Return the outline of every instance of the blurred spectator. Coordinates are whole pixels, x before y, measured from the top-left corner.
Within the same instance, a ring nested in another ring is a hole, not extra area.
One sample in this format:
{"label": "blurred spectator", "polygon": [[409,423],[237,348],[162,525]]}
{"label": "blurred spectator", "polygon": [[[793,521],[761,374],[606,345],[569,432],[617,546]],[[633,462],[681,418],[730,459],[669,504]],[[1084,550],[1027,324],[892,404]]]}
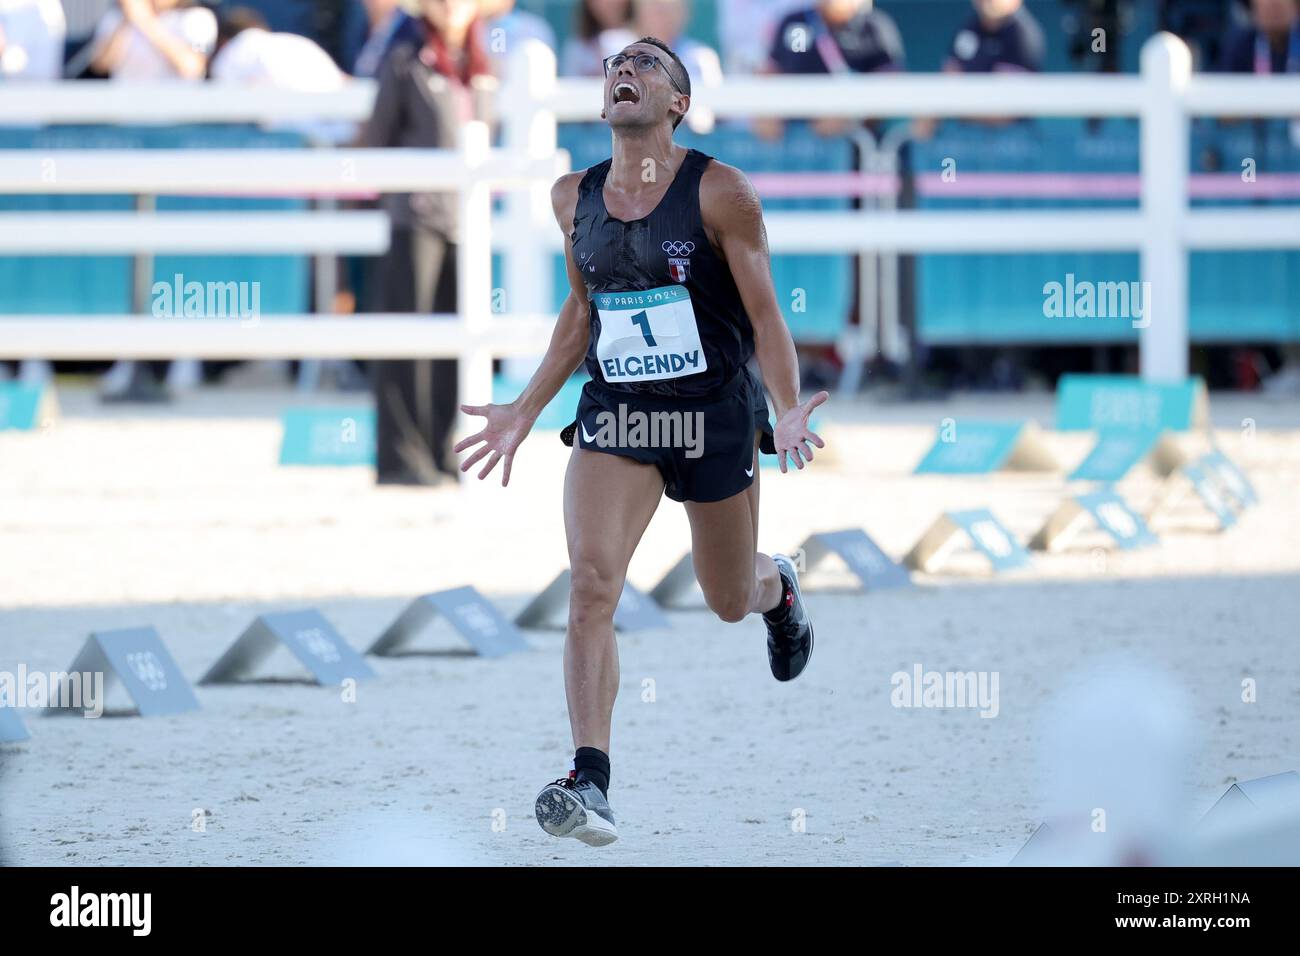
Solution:
{"label": "blurred spectator", "polygon": [[98,25],[91,43],[94,50],[91,66],[94,72],[117,79],[148,80],[175,78],[198,80],[205,76],[207,60],[216,43],[217,21],[212,11],[185,0],[117,0],[119,8],[109,10]]}
{"label": "blurred spectator", "polygon": [[[90,42],[91,70],[97,74],[123,80],[143,81],[172,79],[201,80],[206,72],[208,58],[216,43],[217,21],[212,11],[183,0],[117,0],[117,7],[108,11],[100,21]],[[165,361],[142,363],[116,362],[104,376],[102,398],[106,401],[162,401],[169,397],[163,383],[173,366]],[[176,368],[191,379],[198,368],[191,361]]]}
{"label": "blurred spectator", "polygon": [[[901,36],[892,18],[874,7],[872,0],[821,0],[815,6],[795,11],[781,21],[772,42],[767,72],[789,74],[826,74],[841,75],[901,70],[904,66],[904,54]],[[841,118],[820,118],[813,123],[814,130],[824,136],[842,135],[851,125],[849,120]],[[755,133],[772,140],[781,134],[782,126],[780,119],[763,118],[754,123]]]}
{"label": "blurred spectator", "polygon": [[1300,73],[1300,0],[1251,0],[1249,24],[1230,30],[1224,42],[1218,66],[1224,72],[1265,74]]}
{"label": "blurred spectator", "polygon": [[634,0],[634,16],[635,32],[640,36],[650,36],[660,38],[672,49],[688,72],[694,85],[719,81],[722,75],[721,61],[716,51],[704,44],[683,34],[691,13],[688,0]]}
{"label": "blurred spectator", "polygon": [[209,78],[219,81],[306,91],[334,91],[345,85],[346,77],[329,56],[315,41],[297,34],[270,32],[267,22],[257,11],[239,6],[223,16],[219,24],[215,48],[209,67]]}
{"label": "blurred spectator", "polygon": [[504,75],[506,60],[517,46],[528,40],[538,40],[554,51],[558,48],[555,33],[545,19],[530,12],[517,10],[515,0],[480,0],[480,9],[486,25],[486,44],[497,75]]}
{"label": "blurred spectator", "polygon": [[[1267,74],[1300,73],[1300,0],[1250,0],[1250,23],[1230,32],[1223,45],[1219,69],[1225,72]],[[1300,395],[1300,346],[1288,343],[1282,347],[1283,366],[1263,383],[1265,392],[1277,395]],[[1293,144],[1300,149],[1300,121],[1291,121],[1290,136]]]}
{"label": "blurred spectator", "polygon": [[[221,14],[215,51],[209,63],[209,77],[215,82],[307,92],[333,92],[341,89],[349,80],[325,50],[312,39],[294,33],[270,32],[267,22],[258,11],[246,7],[237,7]],[[335,145],[349,143],[356,137],[356,123],[335,120],[304,119],[274,124],[270,128],[298,133],[314,143]],[[364,380],[354,363],[324,359],[313,367],[331,372],[343,387],[364,387]],[[321,304],[336,311],[346,311],[337,298],[333,303]],[[312,373],[304,373],[304,381],[310,379]]]}
{"label": "blurred spectator", "polygon": [[892,18],[874,7],[872,0],[821,0],[815,6],[794,11],[780,21],[768,55],[774,72],[789,74],[836,74],[864,73],[903,69],[904,59],[902,39]]}
{"label": "blurred spectator", "polygon": [[[399,45],[422,42],[423,36],[419,18],[405,11],[400,0],[363,0],[368,22],[367,37],[355,60],[352,71],[353,76],[368,78],[377,77],[389,53]],[[417,9],[419,4],[410,4]]]}
{"label": "blurred spectator", "polygon": [[[348,79],[325,50],[310,38],[292,33],[271,32],[265,19],[257,11],[244,7],[237,7],[222,16],[219,22],[216,46],[208,67],[209,77],[217,82],[309,92],[333,92],[342,88]],[[317,120],[285,124],[276,127],[296,131],[316,142],[336,144],[351,140],[355,135],[355,125],[347,122]]]}
{"label": "blurred spectator", "polygon": [[60,0],[0,0],[0,78],[8,79],[55,80],[61,78],[66,30],[65,18]]}
{"label": "blurred spectator", "polygon": [[1236,0],[1158,0],[1157,28],[1177,35],[1187,42],[1193,53],[1194,69],[1201,70],[1212,68],[1220,62],[1222,42],[1231,22],[1245,18]]}
{"label": "blurred spectator", "polygon": [[[1300,0],[1251,0],[1249,20],[1230,30],[1224,41],[1217,68],[1223,72],[1265,74],[1300,73]],[[1289,124],[1290,139],[1295,148],[1300,149],[1300,119]],[[1240,121],[1224,119],[1219,121],[1230,125]]]}
{"label": "blurred spectator", "polygon": [[1069,58],[1078,70],[1105,73],[1121,73],[1123,47],[1127,31],[1126,25],[1134,19],[1133,0],[1063,0],[1065,11],[1061,21],[1061,28],[1066,35]]}
{"label": "blurred spectator", "polygon": [[560,60],[559,71],[562,75],[575,76],[602,77],[604,72],[603,64],[607,57],[620,51],[638,38],[631,25],[631,0],[579,0],[575,10],[574,34],[565,41]]}
{"label": "blurred spectator", "polygon": [[807,6],[808,0],[719,0],[717,7],[717,25],[724,69],[729,73],[747,74],[761,72],[766,66],[778,24],[792,11]]}
{"label": "blurred spectator", "polygon": [[[460,126],[481,112],[472,88],[478,79],[492,75],[476,0],[422,0],[424,44],[396,46],[384,64],[372,116],[360,137],[365,147],[453,148]],[[371,368],[377,415],[377,478],[384,484],[434,484],[459,477],[455,457],[450,446],[457,408],[457,363],[453,360],[375,361]],[[455,193],[385,195],[383,205],[393,224],[389,251],[376,262],[374,308],[380,313],[456,313],[458,305],[456,274],[459,202]]]}
{"label": "blurred spectator", "polygon": [[975,12],[955,35],[944,68],[946,72],[1040,71],[1045,57],[1045,42],[1041,28],[1035,19],[1023,6],[1022,0],[971,0]]}
{"label": "blurred spectator", "polygon": [[[950,73],[1035,72],[1041,70],[1045,54],[1044,36],[1038,23],[1023,6],[1022,0],[971,0],[975,11],[954,36],[943,70]],[[938,125],[934,118],[920,117],[913,122],[913,135],[919,139],[929,139]],[[1001,126],[1014,122],[1014,118],[990,116],[971,120],[984,125]]]}
{"label": "blurred spectator", "polygon": [[[63,10],[59,0],[0,0],[0,79],[51,81],[61,79],[66,28]],[[26,360],[14,366],[24,381],[38,383],[47,380],[53,372],[49,363],[38,360]],[[8,376],[9,363],[0,362],[0,381]]]}

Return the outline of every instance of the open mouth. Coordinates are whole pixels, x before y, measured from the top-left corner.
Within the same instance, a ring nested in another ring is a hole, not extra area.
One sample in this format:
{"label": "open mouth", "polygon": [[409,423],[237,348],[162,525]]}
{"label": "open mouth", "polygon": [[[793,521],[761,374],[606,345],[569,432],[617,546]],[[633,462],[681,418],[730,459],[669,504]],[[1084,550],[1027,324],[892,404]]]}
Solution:
{"label": "open mouth", "polygon": [[616,83],[612,91],[612,101],[614,104],[625,103],[636,103],[640,101],[640,93],[634,85],[626,81],[621,81]]}

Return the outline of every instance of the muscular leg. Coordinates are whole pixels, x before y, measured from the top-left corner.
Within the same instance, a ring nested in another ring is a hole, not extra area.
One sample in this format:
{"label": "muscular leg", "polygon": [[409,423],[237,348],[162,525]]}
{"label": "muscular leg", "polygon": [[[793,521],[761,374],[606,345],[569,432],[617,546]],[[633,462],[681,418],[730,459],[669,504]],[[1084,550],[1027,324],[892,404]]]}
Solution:
{"label": "muscular leg", "polygon": [[759,489],[759,474],[756,466],[754,480],[749,488],[729,498],[716,502],[686,502],[686,508],[692,531],[692,556],[696,575],[710,609],[724,621],[737,622],[751,612],[772,610],[781,599],[781,585],[776,565],[768,555],[757,552]]}
{"label": "muscular leg", "polygon": [[622,590],[628,563],[662,497],[664,482],[657,468],[623,457],[574,447],[565,476],[564,513],[571,572],[570,608],[564,658],[566,690],[574,747],[593,747],[608,753],[611,717],[619,680],[618,656],[613,627],[613,614]]}

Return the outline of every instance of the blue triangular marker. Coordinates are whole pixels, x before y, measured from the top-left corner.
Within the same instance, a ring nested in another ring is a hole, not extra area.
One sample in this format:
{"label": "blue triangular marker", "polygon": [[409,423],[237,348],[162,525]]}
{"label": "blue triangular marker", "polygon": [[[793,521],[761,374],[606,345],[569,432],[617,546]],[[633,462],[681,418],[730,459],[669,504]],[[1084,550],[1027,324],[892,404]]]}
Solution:
{"label": "blue triangular marker", "polygon": [[20,742],[30,739],[30,735],[25,726],[17,709],[9,706],[0,705],[0,743],[11,743]]}
{"label": "blue triangular marker", "polygon": [[1029,563],[1030,555],[996,516],[986,508],[948,513],[948,517],[966,533],[972,545],[986,556],[996,571],[1012,570]]}
{"label": "blue triangular marker", "polygon": [[1235,525],[1236,517],[1216,482],[1207,471],[1198,465],[1183,465],[1182,472],[1190,481],[1198,496],[1206,507],[1217,519],[1222,530]]}
{"label": "blue triangular marker", "polygon": [[1111,489],[1088,494],[1079,495],[1074,499],[1092,516],[1098,527],[1110,534],[1121,549],[1131,550],[1157,543],[1157,538],[1150,530],[1143,517],[1132,509],[1122,497]]}
{"label": "blue triangular marker", "polygon": [[19,382],[0,382],[0,431],[9,430],[31,430],[39,427],[41,408],[46,397],[45,386],[27,384]]}
{"label": "blue triangular marker", "polygon": [[1112,428],[1100,430],[1096,444],[1085,458],[1067,478],[1074,480],[1113,482],[1121,480],[1133,467],[1148,456],[1160,438],[1161,432],[1157,430]]}
{"label": "blue triangular marker", "polygon": [[1202,457],[1199,462],[1202,469],[1217,476],[1225,490],[1243,507],[1252,506],[1259,501],[1252,485],[1242,470],[1220,450],[1216,448]]}
{"label": "blue triangular marker", "polygon": [[805,556],[806,570],[810,570],[829,554],[837,555],[868,591],[911,586],[911,578],[907,570],[892,559],[861,529],[847,529],[838,531],[814,533],[800,546]]}
{"label": "blue triangular marker", "polygon": [[466,586],[423,595],[413,601],[367,650],[368,654],[389,655],[411,642],[434,617],[441,614],[474,650],[477,655],[484,657],[498,657],[512,652],[528,650],[529,646],[518,629],[473,587]]}
{"label": "blue triangular marker", "polygon": [[1080,430],[1117,428],[1184,431],[1203,425],[1207,417],[1208,401],[1203,380],[1196,376],[1174,383],[1147,382],[1137,376],[1068,374],[1060,378],[1057,391],[1057,430]]}
{"label": "blue triangular marker", "polygon": [[961,421],[955,424],[953,440],[946,442],[942,426],[934,443],[915,469],[915,474],[983,474],[998,470],[1010,456],[1020,437],[1024,422],[1010,422]]}
{"label": "blue triangular marker", "polygon": [[[120,683],[130,697],[140,716],[149,717],[177,714],[199,709],[199,704],[190,686],[153,627],[137,627],[92,633],[70,667],[70,673],[104,673],[105,689],[113,682]],[[61,709],[50,708],[54,712],[66,712]]]}
{"label": "blue triangular marker", "polygon": [[375,674],[358,653],[348,645],[325,617],[313,608],[300,611],[272,613],[259,615],[202,678],[200,684],[228,683],[249,679],[259,664],[273,652],[277,645],[285,646],[321,685],[337,685],[345,681],[372,678]]}

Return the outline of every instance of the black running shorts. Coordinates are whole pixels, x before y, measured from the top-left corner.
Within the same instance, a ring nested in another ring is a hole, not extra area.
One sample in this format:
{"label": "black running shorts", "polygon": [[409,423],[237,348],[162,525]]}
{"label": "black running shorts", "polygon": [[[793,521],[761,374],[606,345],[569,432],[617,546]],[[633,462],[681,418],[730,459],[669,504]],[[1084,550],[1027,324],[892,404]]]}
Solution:
{"label": "black running shorts", "polygon": [[645,395],[612,390],[593,380],[584,384],[575,422],[562,432],[563,443],[589,450],[618,455],[656,466],[664,479],[666,496],[677,501],[709,502],[723,500],[743,491],[753,482],[757,460],[754,440],[760,436],[762,451],[772,455],[771,426],[762,387],[748,370],[743,368],[727,384],[713,394],[696,399]]}

